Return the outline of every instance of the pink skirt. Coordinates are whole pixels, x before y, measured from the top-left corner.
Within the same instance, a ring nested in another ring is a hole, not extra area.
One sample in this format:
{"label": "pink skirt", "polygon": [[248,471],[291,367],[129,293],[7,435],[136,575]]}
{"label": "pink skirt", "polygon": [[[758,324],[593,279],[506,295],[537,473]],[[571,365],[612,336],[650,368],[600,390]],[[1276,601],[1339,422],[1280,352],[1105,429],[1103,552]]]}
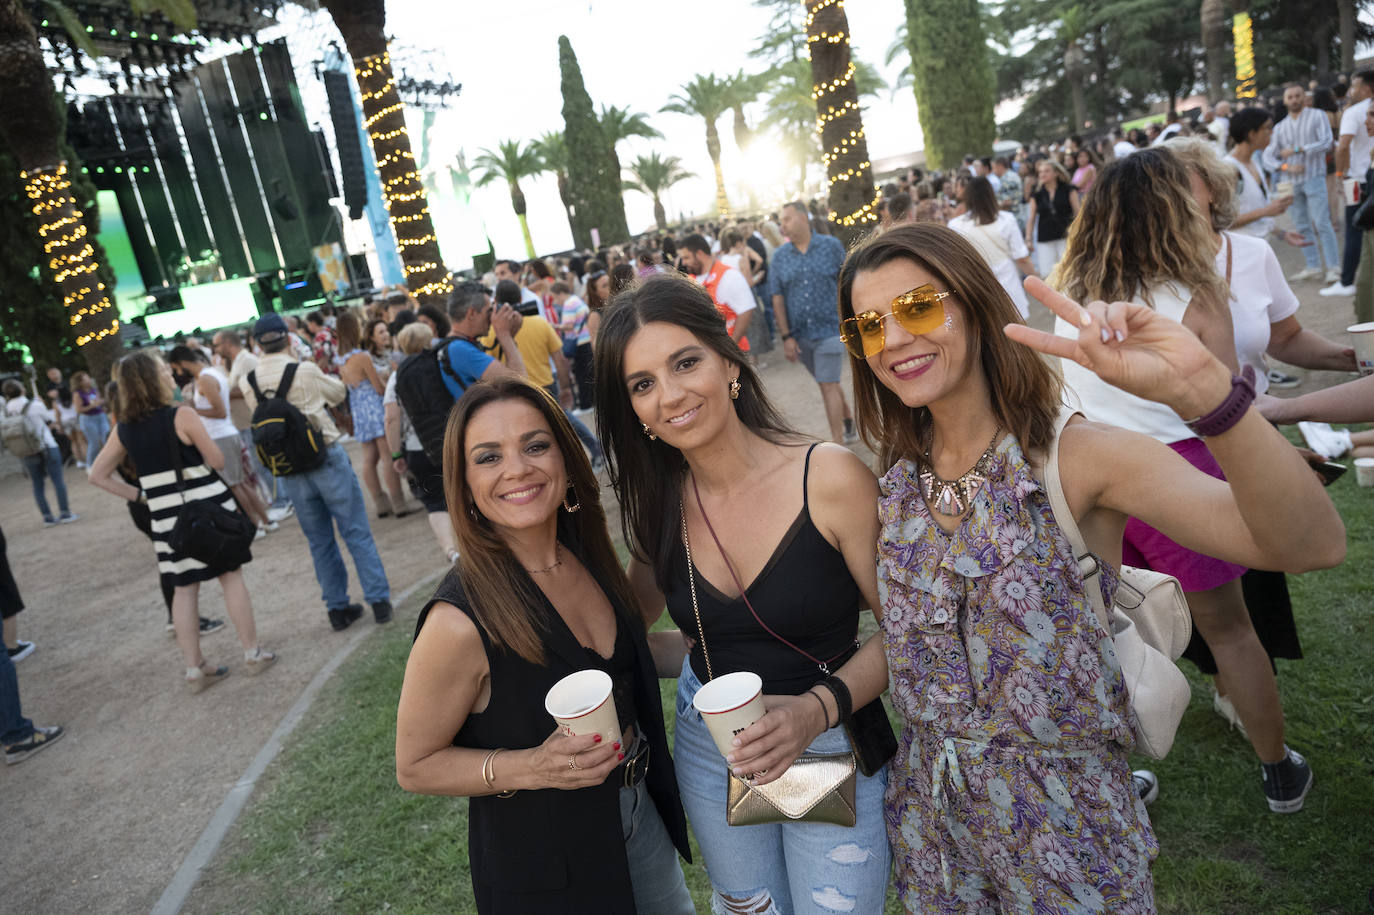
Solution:
{"label": "pink skirt", "polygon": [[[1247,568],[1187,549],[1154,528],[1132,517],[1124,528],[1122,564],[1159,571],[1173,576],[1179,580],[1185,592],[1206,591],[1240,578]],[[1218,479],[1225,479],[1222,470],[1202,440],[1194,438],[1175,442],[1169,445],[1194,467]]]}

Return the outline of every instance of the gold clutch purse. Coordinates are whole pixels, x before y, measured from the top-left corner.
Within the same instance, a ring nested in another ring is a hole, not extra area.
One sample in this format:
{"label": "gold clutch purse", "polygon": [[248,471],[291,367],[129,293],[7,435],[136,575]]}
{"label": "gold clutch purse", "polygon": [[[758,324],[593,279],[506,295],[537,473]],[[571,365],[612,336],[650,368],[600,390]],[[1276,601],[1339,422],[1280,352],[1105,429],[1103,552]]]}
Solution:
{"label": "gold clutch purse", "polygon": [[818,822],[853,828],[856,823],[855,794],[856,790],[855,759],[853,752],[835,754],[802,754],[778,780],[761,786],[754,786],[728,772],[727,822],[731,827],[793,821]]}

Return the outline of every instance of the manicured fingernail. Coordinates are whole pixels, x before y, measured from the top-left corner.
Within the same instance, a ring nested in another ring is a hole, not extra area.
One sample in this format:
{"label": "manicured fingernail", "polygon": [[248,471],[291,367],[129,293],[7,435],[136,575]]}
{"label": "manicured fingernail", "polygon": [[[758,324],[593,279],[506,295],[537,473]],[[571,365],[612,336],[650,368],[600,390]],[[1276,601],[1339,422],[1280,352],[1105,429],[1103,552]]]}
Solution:
{"label": "manicured fingernail", "polygon": [[742,745],[740,740],[736,737],[732,742],[732,746],[738,747]]}
{"label": "manicured fingernail", "polygon": [[1085,327],[1091,326],[1092,318],[1090,314],[1086,312],[1083,312],[1080,318],[1081,325]]}
{"label": "manicured fingernail", "polygon": [[1119,330],[1118,329],[1115,333],[1116,340],[1123,343],[1126,338],[1125,333]]}
{"label": "manicured fingernail", "polygon": [[621,748],[621,743],[618,741],[613,744],[613,749],[616,750],[620,750]]}
{"label": "manicured fingernail", "polygon": [[594,737],[594,743],[599,743],[603,740],[600,734],[596,734]]}
{"label": "manicured fingernail", "polygon": [[725,756],[727,763],[732,764],[734,763],[734,759],[732,754]]}
{"label": "manicured fingernail", "polygon": [[623,761],[625,757],[623,753],[618,754],[618,761]]}
{"label": "manicured fingernail", "polygon": [[1106,344],[1111,339],[1111,335],[1109,330],[1105,327],[1101,329],[1100,333],[1101,341]]}
{"label": "manicured fingernail", "polygon": [[732,771],[734,775],[742,777],[744,774],[741,768],[737,767],[733,767]]}

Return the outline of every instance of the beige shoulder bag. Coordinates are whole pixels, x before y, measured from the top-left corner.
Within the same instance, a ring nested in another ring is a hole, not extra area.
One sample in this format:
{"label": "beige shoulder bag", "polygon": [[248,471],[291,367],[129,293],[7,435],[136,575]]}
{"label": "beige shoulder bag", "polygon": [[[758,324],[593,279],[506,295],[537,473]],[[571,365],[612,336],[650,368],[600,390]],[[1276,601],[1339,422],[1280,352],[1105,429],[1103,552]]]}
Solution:
{"label": "beige shoulder bag", "polygon": [[1171,748],[1178,726],[1192,696],[1186,676],[1174,662],[1188,646],[1192,629],[1186,598],[1177,579],[1164,573],[1123,565],[1119,568],[1119,584],[1111,612],[1105,607],[1097,577],[1101,561],[1089,551],[1066,501],[1059,472],[1059,444],[1062,431],[1075,412],[1065,407],[1057,419],[1055,437],[1049,449],[1043,472],[1045,485],[1055,519],[1069,541],[1078,562],[1087,595],[1100,625],[1110,625],[1110,633],[1136,719],[1136,750],[1153,758],[1163,758]]}

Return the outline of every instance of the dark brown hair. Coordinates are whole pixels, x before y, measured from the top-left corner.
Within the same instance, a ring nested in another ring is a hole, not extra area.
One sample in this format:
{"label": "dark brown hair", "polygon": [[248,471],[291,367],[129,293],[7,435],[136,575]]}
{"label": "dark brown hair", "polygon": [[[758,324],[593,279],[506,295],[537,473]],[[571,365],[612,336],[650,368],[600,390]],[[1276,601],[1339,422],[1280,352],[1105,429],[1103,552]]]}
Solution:
{"label": "dark brown hair", "polygon": [[363,326],[361,338],[361,345],[364,350],[375,356],[382,357],[384,353],[379,351],[373,337],[377,325],[387,326],[387,321],[383,318],[371,318],[367,320]]}
{"label": "dark brown hair", "polygon": [[624,538],[633,556],[653,567],[660,589],[667,590],[673,552],[679,543],[680,487],[686,466],[680,451],[660,440],[650,440],[645,434],[631,402],[625,378],[624,353],[632,337],[649,322],[678,326],[690,332],[702,345],[738,367],[741,393],[733,403],[742,422],[759,436],[774,442],[801,441],[802,437],[788,426],[766,395],[757,374],[730,335],[709,294],[700,285],[679,276],[660,273],[619,295],[604,314],[597,338],[593,371],[598,430],[606,453],[607,469],[620,504]]}
{"label": "dark brown hair", "polygon": [[489,521],[476,512],[467,484],[465,434],[470,419],[482,408],[501,401],[520,400],[532,405],[544,417],[562,454],[571,488],[567,498],[581,508],[574,513],[558,508],[558,538],[608,591],[608,598],[622,620],[643,627],[643,616],[612,546],[599,496],[599,486],[588,459],[566,416],[546,391],[519,376],[500,376],[471,385],[451,410],[444,438],[443,478],[450,519],[457,539],[459,555],[456,565],[476,619],[496,647],[511,651],[531,663],[544,664],[544,647],[540,632],[550,625],[543,612],[544,597]]}
{"label": "dark brown hair", "polygon": [[357,317],[349,310],[345,309],[338,314],[336,318],[335,330],[338,340],[339,353],[341,357],[355,349],[362,348],[364,343],[361,325]]}
{"label": "dark brown hair", "polygon": [[[902,258],[917,263],[957,298],[965,314],[968,353],[976,356],[986,378],[994,412],[1002,426],[1013,434],[1024,451],[1044,450],[1052,440],[1061,400],[1061,380],[1036,352],[1007,338],[1002,330],[1009,323],[1024,323],[1011,299],[973,246],[955,231],[931,222],[900,225],[861,244],[849,255],[839,275],[839,316],[841,321],[854,316],[852,288],[856,275]],[[931,417],[927,407],[909,407],[877,379],[865,360],[850,355],[858,427],[866,443],[878,453],[884,470],[901,460],[923,456],[929,444]]]}

